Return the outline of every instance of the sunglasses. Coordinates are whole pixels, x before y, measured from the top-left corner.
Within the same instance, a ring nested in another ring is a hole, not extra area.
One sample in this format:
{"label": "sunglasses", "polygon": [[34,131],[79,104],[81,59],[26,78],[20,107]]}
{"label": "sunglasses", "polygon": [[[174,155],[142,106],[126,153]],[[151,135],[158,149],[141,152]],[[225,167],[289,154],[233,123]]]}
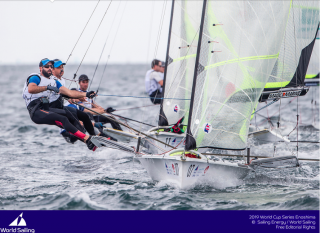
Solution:
{"label": "sunglasses", "polygon": [[45,68],[53,68],[53,65],[44,65],[46,66],[42,66]]}

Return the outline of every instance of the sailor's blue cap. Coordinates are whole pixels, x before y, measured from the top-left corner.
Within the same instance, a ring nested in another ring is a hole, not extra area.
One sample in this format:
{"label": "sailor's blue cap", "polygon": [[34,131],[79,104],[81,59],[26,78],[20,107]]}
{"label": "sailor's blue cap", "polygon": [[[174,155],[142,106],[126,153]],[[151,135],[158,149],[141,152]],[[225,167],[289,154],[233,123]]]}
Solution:
{"label": "sailor's blue cap", "polygon": [[54,66],[53,64],[54,68],[57,68],[62,65],[66,65],[66,63],[64,63],[60,60],[59,59],[55,59],[53,60],[54,64]]}
{"label": "sailor's blue cap", "polygon": [[41,67],[49,63],[50,62],[54,63],[55,62],[47,58],[45,58],[41,60],[39,64],[39,67]]}

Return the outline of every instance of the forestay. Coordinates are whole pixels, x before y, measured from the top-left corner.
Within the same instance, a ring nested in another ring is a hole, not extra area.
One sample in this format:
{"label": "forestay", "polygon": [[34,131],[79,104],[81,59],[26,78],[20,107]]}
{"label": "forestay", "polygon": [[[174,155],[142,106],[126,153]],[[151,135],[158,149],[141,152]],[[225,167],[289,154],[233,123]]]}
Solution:
{"label": "forestay", "polygon": [[271,73],[279,53],[290,11],[290,1],[207,1],[203,25],[203,31],[197,71],[194,84],[195,88],[191,117],[191,122],[187,137],[186,149],[205,147],[228,149],[242,149],[246,148],[248,130],[251,114]]}
{"label": "forestay", "polygon": [[[172,27],[170,39],[170,43],[165,81],[164,98],[171,98],[169,99],[164,99],[161,114],[159,124],[160,126],[174,124],[182,117],[188,115],[190,101],[184,99],[190,99],[191,95],[192,83],[195,64],[195,60],[199,34],[200,21],[202,9],[202,1],[174,1],[174,9],[172,21]],[[187,124],[187,117],[185,117],[184,124]]]}

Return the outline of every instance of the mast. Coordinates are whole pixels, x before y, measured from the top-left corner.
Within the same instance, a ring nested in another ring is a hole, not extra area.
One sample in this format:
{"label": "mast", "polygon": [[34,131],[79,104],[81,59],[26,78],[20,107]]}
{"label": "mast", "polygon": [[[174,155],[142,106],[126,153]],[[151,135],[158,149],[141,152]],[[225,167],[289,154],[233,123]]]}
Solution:
{"label": "mast", "polygon": [[[166,63],[164,71],[164,75],[162,92],[164,95],[165,91],[166,78],[167,72],[167,68],[169,61],[169,54],[170,42],[172,27],[173,16],[174,8],[174,4],[175,0],[172,0],[172,6],[171,13],[169,30],[167,47],[166,58]],[[161,99],[160,109],[159,120],[158,125],[161,126],[167,126],[168,124],[168,123],[167,119],[163,110],[163,99]]]}
{"label": "mast", "polygon": [[192,135],[191,130],[191,123],[193,106],[195,94],[196,84],[198,73],[200,73],[204,70],[198,68],[199,64],[199,62],[201,47],[202,38],[204,23],[205,16],[206,10],[206,6],[207,0],[204,0],[203,3],[202,13],[200,26],[198,43],[197,50],[196,61],[195,65],[193,81],[192,92],[191,96],[189,112],[188,121],[187,133],[186,137],[185,150],[195,149],[196,147],[196,142]]}

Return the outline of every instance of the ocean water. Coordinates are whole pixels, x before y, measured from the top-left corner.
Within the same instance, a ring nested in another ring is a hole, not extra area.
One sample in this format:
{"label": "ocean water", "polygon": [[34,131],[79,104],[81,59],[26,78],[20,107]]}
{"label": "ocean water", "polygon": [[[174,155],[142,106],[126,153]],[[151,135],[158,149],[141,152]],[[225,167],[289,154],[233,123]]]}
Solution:
{"label": "ocean water", "polygon": [[[19,209],[34,210],[44,209],[49,210],[91,210],[95,209],[120,210],[210,210],[219,209],[232,210],[279,209],[290,210],[319,209],[319,162],[301,162],[299,168],[266,170],[260,169],[242,180],[217,180],[212,183],[200,184],[186,190],[181,190],[167,182],[154,183],[145,170],[130,154],[110,149],[100,149],[96,152],[89,151],[83,143],[68,144],[59,134],[59,130],[56,126],[36,125],[31,121],[21,95],[24,82],[30,73],[37,72],[38,66],[0,66],[1,76],[0,82],[1,90],[0,98],[1,102],[0,121],[0,209],[11,210]],[[298,131],[299,140],[308,141],[319,141],[319,93],[317,86],[304,97],[299,98],[299,103],[291,99],[285,100],[261,111],[251,124],[258,129],[273,127],[280,121],[280,131],[294,141],[297,136],[296,130],[290,133],[295,128],[297,111],[301,116]],[[144,96],[144,75],[149,66],[143,65],[109,65],[102,80],[98,94],[111,95],[121,95]],[[150,99],[126,98],[99,96],[96,101],[103,107],[111,106],[118,110],[114,113],[156,125],[159,106],[151,106]],[[251,147],[253,154],[272,156],[296,154],[296,143],[269,143]],[[299,157],[319,158],[319,143],[299,143]],[[85,73],[92,77],[96,66],[88,65],[80,68],[78,75]],[[97,90],[103,70],[99,68],[95,76],[91,89]],[[77,66],[66,66],[65,78],[72,78]],[[147,129],[136,123],[131,125],[142,130]],[[266,105],[259,104],[258,109]],[[74,82],[70,87],[77,87]]]}

